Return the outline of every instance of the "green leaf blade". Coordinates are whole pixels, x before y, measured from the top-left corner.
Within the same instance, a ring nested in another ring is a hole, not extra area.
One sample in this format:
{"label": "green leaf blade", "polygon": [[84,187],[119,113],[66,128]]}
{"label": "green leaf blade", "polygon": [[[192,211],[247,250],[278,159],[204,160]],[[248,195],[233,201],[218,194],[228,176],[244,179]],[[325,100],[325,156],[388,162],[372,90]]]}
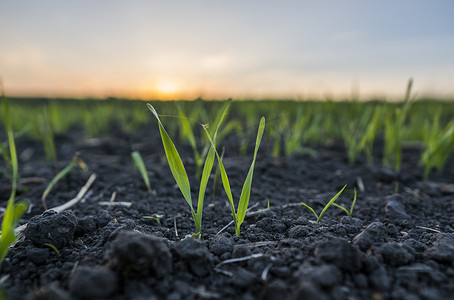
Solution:
{"label": "green leaf blade", "polygon": [[[198,222],[199,226],[198,234],[199,232],[200,234],[203,209],[203,205],[204,201],[206,188],[209,180],[209,177],[212,171],[216,154],[216,150],[215,145],[218,130],[225,117],[229,109],[229,105],[227,105],[224,110],[219,120],[214,133],[213,139],[209,139],[214,143],[210,147],[205,162],[203,169],[202,174],[199,191],[199,194],[197,210],[197,220],[196,225]],[[206,130],[207,134],[210,133]]]}
{"label": "green leaf blade", "polygon": [[53,178],[46,188],[42,195],[41,200],[43,201],[44,207],[46,207],[45,202],[44,202],[47,196],[55,185],[72,170],[76,165],[76,161],[73,157],[73,160],[63,169]]}
{"label": "green leaf blade", "polygon": [[175,146],[162,125],[160,123],[160,131],[167,160],[173,176],[183,195],[190,206],[192,207],[192,200],[191,196],[189,180],[185,169],[180,156]]}
{"label": "green leaf blade", "polygon": [[350,212],[344,207],[336,203],[332,203],[332,205],[342,210],[349,216],[351,216]]}
{"label": "green leaf blade", "polygon": [[311,211],[314,215],[316,218],[318,224],[319,221],[319,217],[315,211],[314,212],[313,208],[306,204],[302,202],[300,203],[303,205]]}
{"label": "green leaf blade", "polygon": [[165,129],[156,111],[152,105],[148,104],[147,105],[150,110],[154,115],[158,122],[161,137],[167,160],[173,176],[185,199],[191,208],[193,216],[195,215],[192,204],[191,192],[190,188],[189,179],[180,156],[173,142],[168,134]]}
{"label": "green leaf blade", "polygon": [[320,214],[319,217],[318,221],[320,221],[322,217],[325,212],[334,202],[340,195],[346,187],[348,185],[344,185],[344,187],[332,198],[324,208]]}
{"label": "green leaf blade", "polygon": [[349,216],[352,216],[353,214],[354,207],[356,203],[357,197],[356,187],[354,190],[354,198],[350,208],[350,211]]}
{"label": "green leaf blade", "polygon": [[253,160],[250,167],[245,181],[243,187],[240,197],[240,201],[239,201],[237,213],[238,221],[238,226],[240,226],[243,222],[246,214],[249,201],[250,197],[252,182],[254,168],[257,155],[261,142],[265,128],[265,119],[263,116],[260,121],[259,127],[257,135],[255,148],[254,153]]}
{"label": "green leaf blade", "polygon": [[142,178],[143,179],[149,193],[152,193],[152,191],[149,180],[147,171],[145,165],[145,164],[140,153],[137,151],[133,151],[131,154],[132,159],[135,166],[138,170]]}
{"label": "green leaf blade", "polygon": [[220,171],[221,176],[221,180],[226,194],[228,199],[232,214],[235,225],[236,227],[237,221],[237,217],[236,213],[232,194],[228,177],[223,163],[221,157],[220,157],[218,152],[215,147],[215,145],[206,127],[204,127],[204,130],[209,141],[212,147],[214,148]]}

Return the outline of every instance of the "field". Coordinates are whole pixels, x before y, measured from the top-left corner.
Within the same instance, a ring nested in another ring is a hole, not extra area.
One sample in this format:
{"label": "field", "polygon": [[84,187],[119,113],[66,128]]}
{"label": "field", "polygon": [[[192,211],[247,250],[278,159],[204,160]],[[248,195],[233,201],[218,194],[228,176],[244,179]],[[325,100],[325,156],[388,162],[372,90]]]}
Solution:
{"label": "field", "polygon": [[[450,299],[454,293],[454,102],[412,99],[409,88],[406,98],[397,104],[386,102],[207,101],[148,102],[156,109],[163,126],[161,131],[156,118],[143,101],[15,99],[2,100],[0,176],[0,207],[20,208],[23,203],[27,209],[22,215],[16,213],[18,239],[6,250],[0,271],[0,282],[6,299]],[[175,155],[165,158],[163,127],[179,152],[191,186],[186,188],[182,173],[175,174],[168,165],[179,165]],[[230,202],[219,158],[228,177],[232,198]],[[257,141],[261,116],[265,127],[262,142]],[[199,193],[200,177],[208,180],[205,193]],[[214,160],[212,169],[204,170],[211,152]],[[4,243],[6,221],[15,219],[4,217],[1,242]],[[209,141],[208,134],[216,144],[217,156]],[[18,166],[16,174],[14,160],[16,147]],[[252,186],[247,188],[249,172]],[[251,168],[256,147],[257,155]]]}

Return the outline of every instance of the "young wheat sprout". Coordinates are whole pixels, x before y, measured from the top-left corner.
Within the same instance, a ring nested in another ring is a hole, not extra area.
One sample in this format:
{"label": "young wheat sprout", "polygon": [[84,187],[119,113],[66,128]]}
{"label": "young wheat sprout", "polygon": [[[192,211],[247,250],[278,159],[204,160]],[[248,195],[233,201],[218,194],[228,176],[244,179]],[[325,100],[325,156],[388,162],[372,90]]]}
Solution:
{"label": "young wheat sprout", "polygon": [[10,246],[17,241],[17,236],[15,230],[21,217],[26,211],[28,208],[28,204],[24,202],[15,203],[15,199],[18,177],[18,162],[10,113],[7,101],[4,95],[2,93],[2,105],[4,116],[5,128],[7,132],[10,154],[9,159],[11,163],[11,187],[12,185],[11,192],[3,218],[1,225],[0,248],[0,267],[7,254]]}
{"label": "young wheat sprout", "polygon": [[[204,198],[207,185],[213,167],[215,156],[215,143],[217,132],[228,111],[229,106],[226,107],[218,123],[215,131],[213,137],[211,146],[206,157],[205,163],[203,167],[200,183],[197,212],[193,208],[189,179],[180,156],[173,142],[164,127],[160,119],[158,114],[152,105],[147,104],[148,108],[154,115],[158,122],[161,137],[167,160],[173,176],[191,210],[192,215],[196,226],[196,233],[192,236],[200,238]],[[202,125],[202,126],[207,133],[207,129]]]}
{"label": "young wheat sprout", "polygon": [[332,199],[328,202],[319,215],[315,212],[313,208],[306,204],[302,202],[300,203],[306,207],[315,215],[317,224],[319,223],[322,217],[325,212],[334,202],[340,195],[346,187],[348,185],[345,185]]}
{"label": "young wheat sprout", "polygon": [[347,215],[351,217],[353,214],[353,210],[356,203],[357,196],[356,187],[354,190],[354,198],[351,205],[350,210],[348,210],[344,207],[336,203],[333,203],[331,204],[343,210]]}
{"label": "young wheat sprout", "polygon": [[237,210],[235,208],[231,188],[227,174],[224,165],[220,156],[215,148],[214,142],[211,138],[209,132],[205,129],[206,134],[212,146],[215,151],[220,169],[222,182],[229,201],[230,206],[235,227],[235,230],[237,237],[240,233],[240,227],[244,220],[246,214],[251,192],[252,181],[254,168],[257,155],[261,142],[265,127],[265,119],[263,116],[260,121],[257,135],[256,142],[253,159],[246,178],[244,182]]}

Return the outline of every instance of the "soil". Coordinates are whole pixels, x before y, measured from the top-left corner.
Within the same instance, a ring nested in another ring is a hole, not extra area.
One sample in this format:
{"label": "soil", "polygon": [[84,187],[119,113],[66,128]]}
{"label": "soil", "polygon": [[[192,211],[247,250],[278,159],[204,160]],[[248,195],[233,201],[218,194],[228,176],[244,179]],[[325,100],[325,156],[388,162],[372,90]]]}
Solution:
{"label": "soil", "polygon": [[[361,156],[356,164],[349,164],[342,143],[316,146],[317,156],[300,154],[287,158],[271,158],[271,148],[265,138],[257,159],[248,214],[241,228],[241,235],[236,237],[233,224],[221,231],[232,219],[223,191],[214,197],[210,181],[204,208],[201,239],[187,238],[195,229],[189,208],[174,181],[167,164],[155,124],[141,132],[125,134],[118,130],[110,136],[84,140],[82,131],[77,129],[55,137],[59,164],[45,161],[42,145],[23,137],[17,140],[20,162],[21,185],[17,199],[28,201],[32,207],[20,222],[27,225],[17,243],[10,250],[1,267],[2,287],[10,299],[383,299],[454,299],[454,160],[450,159],[443,174],[432,174],[430,180],[423,180],[418,163],[421,148],[404,148],[402,172],[395,172],[381,168],[380,145],[376,149],[376,166],[369,166]],[[41,195],[57,169],[63,168],[77,151],[87,165],[89,174],[74,170],[53,189],[45,201],[48,207],[56,207],[75,197],[90,175],[96,173],[97,177],[81,201],[63,213],[44,212]],[[226,147],[225,164],[237,200],[251,160],[253,141],[246,157],[238,157],[235,137],[228,137],[223,143]],[[319,213],[324,206],[347,183],[347,188],[336,202],[350,208],[355,187],[358,195],[352,218],[336,207],[330,207],[317,225],[313,214],[299,202],[306,202]],[[133,168],[130,154],[133,149],[141,152],[148,170],[153,193],[148,193],[140,176]],[[194,173],[191,149],[177,144],[189,175]],[[0,178],[0,203],[5,207],[10,188],[8,180]],[[194,199],[197,199],[197,180],[191,176]],[[160,216],[160,223],[144,216]],[[50,247],[44,244],[51,244],[59,250],[59,255]]]}

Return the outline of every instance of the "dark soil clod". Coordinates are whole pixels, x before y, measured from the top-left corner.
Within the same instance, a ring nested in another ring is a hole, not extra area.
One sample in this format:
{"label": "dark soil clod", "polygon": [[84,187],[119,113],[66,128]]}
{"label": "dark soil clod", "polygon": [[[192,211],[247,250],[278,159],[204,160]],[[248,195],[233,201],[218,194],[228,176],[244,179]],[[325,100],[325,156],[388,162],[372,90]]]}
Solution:
{"label": "dark soil clod", "polygon": [[172,270],[172,255],[166,244],[159,238],[153,236],[131,231],[121,231],[112,243],[110,252],[108,256],[113,265],[113,268],[119,270],[125,277],[138,277],[146,275],[159,278],[167,276]]}
{"label": "dark soil clod", "polygon": [[319,244],[315,251],[315,256],[325,262],[330,263],[336,266],[340,269],[346,272],[356,272],[360,270],[363,264],[364,254],[356,246],[352,245],[347,241],[343,239],[336,238]]}
{"label": "dark soil clod", "polygon": [[31,241],[37,246],[44,247],[46,243],[54,246],[59,250],[72,241],[77,228],[77,219],[72,211],[66,211],[59,214],[53,211],[48,211],[41,215],[31,218],[24,232],[25,237]]}
{"label": "dark soil clod", "polygon": [[178,243],[175,248],[176,252],[180,256],[184,263],[195,276],[202,277],[208,276],[211,272],[213,268],[213,258],[211,252],[209,252],[207,247],[203,241],[193,238],[186,238]]}
{"label": "dark soil clod", "polygon": [[69,292],[77,299],[107,299],[115,294],[118,290],[118,278],[113,272],[107,269],[99,267],[90,267],[79,267],[74,273],[69,280]]}

